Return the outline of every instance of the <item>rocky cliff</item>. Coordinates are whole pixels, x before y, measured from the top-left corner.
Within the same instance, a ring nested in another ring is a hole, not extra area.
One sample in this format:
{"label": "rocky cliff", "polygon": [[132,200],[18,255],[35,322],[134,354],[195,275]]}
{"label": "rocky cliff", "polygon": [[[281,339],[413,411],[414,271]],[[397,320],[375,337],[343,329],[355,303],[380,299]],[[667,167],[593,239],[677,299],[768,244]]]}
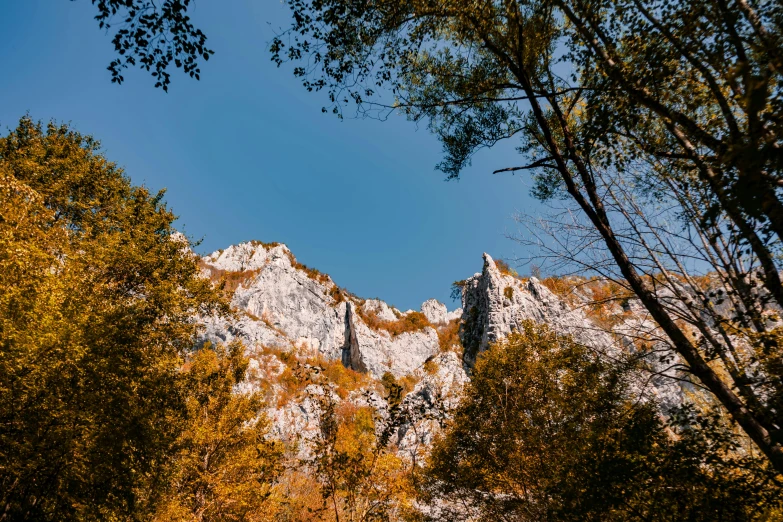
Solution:
{"label": "rocky cliff", "polygon": [[[522,278],[506,270],[485,253],[482,271],[460,283],[463,308],[451,311],[434,299],[423,302],[420,311],[401,311],[377,299],[363,299],[337,286],[329,276],[299,263],[286,245],[247,242],[202,257],[203,274],[225,287],[237,316],[231,319],[205,318],[205,341],[222,342],[239,339],[246,345],[251,361],[247,386],[265,389],[276,436],[286,441],[314,434],[317,410],[314,393],[337,393],[338,400],[373,406],[381,417],[388,418],[392,409],[405,417],[397,420],[393,442],[414,460],[424,452],[451,408],[456,404],[478,354],[492,343],[501,340],[527,320],[546,325],[578,340],[610,358],[633,348],[628,332],[648,324],[642,315],[621,311],[623,319],[609,328],[590,319],[583,308],[561,298],[535,278]],[[680,403],[682,388],[665,378],[664,370],[654,361],[650,364],[652,377],[640,375],[636,391],[640,396],[655,395],[668,407]],[[303,365],[320,373],[332,372],[341,383],[327,389],[310,386],[298,390],[292,383],[291,373],[301,370]],[[390,380],[401,384],[402,396],[394,398],[388,388]],[[356,372],[348,379],[339,372],[341,367]]]}
{"label": "rocky cliff", "polygon": [[[463,309],[461,338],[464,349],[463,362],[467,372],[474,365],[478,354],[487,349],[491,343],[501,340],[527,320],[546,325],[559,333],[570,335],[579,342],[605,357],[615,359],[625,356],[637,356],[641,363],[639,373],[631,383],[632,394],[643,400],[654,396],[664,413],[681,404],[685,393],[693,390],[685,377],[676,370],[678,360],[669,348],[660,342],[642,352],[635,341],[641,338],[657,338],[654,334],[655,326],[638,300],[629,297],[622,306],[615,299],[601,305],[601,314],[594,318],[588,317],[586,310],[602,300],[593,295],[586,279],[560,280],[558,285],[572,298],[568,301],[554,293],[535,277],[523,278],[505,271],[485,252],[482,271],[460,283]],[[611,317],[612,321],[599,321],[599,317]]]}
{"label": "rocky cliff", "polygon": [[398,378],[410,374],[439,352],[440,346],[437,328],[461,316],[461,311],[448,312],[445,306],[432,299],[424,303],[420,312],[410,311],[402,312],[379,300],[359,298],[338,287],[329,276],[300,264],[285,245],[251,242],[233,246],[202,258],[203,273],[217,281],[224,280],[234,286],[231,304],[240,316],[230,321],[213,319],[205,321],[207,339],[218,342],[241,339],[252,353],[260,347],[293,349],[302,354],[319,354],[330,360],[340,359],[345,366],[378,378],[388,371]]}
{"label": "rocky cliff", "polygon": [[537,323],[546,324],[559,333],[571,335],[580,342],[601,351],[615,351],[615,343],[612,337],[586,317],[583,311],[569,306],[534,277],[524,279],[501,271],[490,255],[485,253],[483,270],[461,283],[463,308],[463,327],[462,340],[464,348],[463,359],[467,367],[472,367],[478,354],[488,348],[489,344],[500,340],[519,327],[523,321],[531,320]]}

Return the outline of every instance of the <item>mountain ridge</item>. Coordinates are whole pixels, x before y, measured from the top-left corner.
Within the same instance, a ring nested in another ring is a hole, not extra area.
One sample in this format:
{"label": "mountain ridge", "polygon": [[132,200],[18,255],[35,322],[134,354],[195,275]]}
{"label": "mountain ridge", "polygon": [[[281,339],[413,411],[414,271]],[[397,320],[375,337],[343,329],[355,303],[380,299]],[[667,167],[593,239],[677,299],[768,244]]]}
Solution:
{"label": "mountain ridge", "polygon": [[[552,281],[520,277],[485,252],[481,271],[458,283],[462,307],[452,311],[434,298],[423,302],[419,311],[401,311],[378,299],[363,299],[336,285],[329,275],[299,263],[286,244],[254,241],[233,245],[200,258],[201,274],[224,286],[236,314],[233,318],[201,317],[204,328],[203,340],[216,343],[242,340],[251,363],[245,389],[263,389],[267,397],[267,413],[272,422],[274,436],[305,452],[308,445],[298,443],[314,436],[318,427],[318,397],[326,393],[357,407],[371,407],[379,417],[395,424],[392,441],[398,452],[415,461],[425,455],[433,439],[458,402],[478,355],[528,321],[545,325],[590,347],[601,356],[614,358],[635,348],[623,331],[646,323],[643,314],[629,314],[612,304],[621,320],[610,328],[595,322],[578,302],[573,303],[550,289]],[[639,398],[655,398],[666,412],[682,402],[684,388],[652,360],[653,378],[641,374],[632,390]],[[325,376],[329,386],[308,384],[295,376],[302,369]]]}

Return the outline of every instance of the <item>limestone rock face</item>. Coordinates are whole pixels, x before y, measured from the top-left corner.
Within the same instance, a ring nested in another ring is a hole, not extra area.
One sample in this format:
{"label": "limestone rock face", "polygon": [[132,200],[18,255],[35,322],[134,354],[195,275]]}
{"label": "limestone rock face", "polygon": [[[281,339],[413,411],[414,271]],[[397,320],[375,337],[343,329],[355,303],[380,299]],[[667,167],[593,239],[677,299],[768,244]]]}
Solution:
{"label": "limestone rock face", "polygon": [[340,358],[346,342],[346,306],[328,293],[335,285],[328,276],[322,275],[320,281],[295,265],[295,259],[286,245],[266,245],[259,243],[243,243],[202,258],[204,269],[218,278],[227,275],[240,280],[231,300],[232,307],[239,312],[239,318],[227,324],[223,322],[211,322],[207,324],[207,337],[212,340],[222,341],[240,338],[251,351],[259,346],[280,347],[295,347],[305,352],[320,353],[330,359]]}
{"label": "limestone rock face", "polygon": [[[656,327],[639,303],[631,299],[627,305],[631,314],[610,330],[595,324],[578,308],[569,306],[534,277],[525,280],[502,272],[491,257],[485,253],[483,270],[465,281],[462,288],[463,316],[462,342],[464,347],[463,362],[468,372],[474,366],[478,354],[487,349],[489,344],[503,339],[527,320],[546,325],[560,334],[570,335],[578,342],[594,349],[597,353],[613,358],[623,353],[633,353],[635,349],[632,339],[651,334]],[[684,394],[692,388],[673,368],[672,363],[678,360],[672,352],[670,360],[660,358],[660,354],[667,351],[665,346],[656,346],[649,355],[642,356],[646,365],[631,382],[630,393],[639,399],[654,398],[665,414],[682,403]],[[588,296],[583,296],[585,301],[589,301]]]}
{"label": "limestone rock face", "polygon": [[398,317],[399,311],[380,300],[376,299],[368,299],[359,305],[364,313],[369,314],[375,314],[377,318],[383,321],[395,321]]}
{"label": "limestone rock face", "polygon": [[[567,304],[535,278],[523,279],[502,271],[489,254],[484,254],[483,270],[462,283],[462,308],[452,311],[435,299],[426,300],[420,308],[429,325],[414,311],[403,312],[378,299],[361,299],[336,286],[329,276],[301,265],[285,245],[247,242],[207,255],[201,259],[203,275],[217,281],[224,280],[232,295],[231,304],[237,315],[230,319],[202,318],[205,340],[224,343],[238,338],[245,344],[250,358],[247,381],[237,387],[238,392],[263,389],[269,400],[268,412],[275,438],[292,443],[313,438],[317,428],[319,392],[333,394],[333,389],[307,386],[305,393],[291,394],[282,383],[283,373],[293,371],[291,355],[299,359],[318,356],[371,376],[360,388],[343,394],[340,400],[373,407],[381,418],[394,424],[392,440],[399,452],[419,462],[459,400],[478,354],[520,327],[526,319],[546,326],[610,356],[634,350],[632,338],[655,327],[638,303],[629,299],[625,317],[609,331],[596,325],[576,306]],[[656,397],[666,411],[682,402],[683,388],[669,377],[673,376],[657,358],[650,361],[651,374],[641,375],[632,393]],[[381,378],[386,372],[415,386],[394,409],[387,403]],[[456,338],[457,320],[461,322],[460,336],[464,350],[460,357]],[[575,299],[589,302],[591,297],[577,290]]]}
{"label": "limestone rock face", "polygon": [[421,380],[403,400],[401,407],[405,420],[397,430],[395,441],[400,451],[415,459],[421,458],[431,446],[433,439],[458,403],[464,387],[469,380],[458,354],[450,351],[438,354],[428,362],[428,367],[422,374]]}
{"label": "limestone rock face", "polygon": [[431,326],[421,330],[394,335],[382,329],[375,330],[366,325],[354,310],[355,303],[348,303],[349,343],[343,361],[345,365],[358,371],[371,373],[374,377],[380,377],[387,371],[398,377],[410,374],[423,365],[427,359],[439,352],[439,342],[437,333]]}
{"label": "limestone rock face", "polygon": [[[230,321],[211,319],[204,320],[205,338],[214,342],[225,342],[240,338],[252,354],[262,346],[296,350],[301,355],[319,354],[330,360],[342,360],[347,367],[379,377],[388,371],[398,378],[411,373],[439,351],[438,334],[433,328],[428,327],[395,335],[377,326],[371,327],[361,318],[370,315],[381,321],[390,323],[404,318],[405,314],[376,299],[361,300],[338,288],[330,277],[300,265],[286,245],[251,242],[236,245],[201,258],[204,274],[216,280],[224,278],[237,284],[231,302],[239,317]],[[435,310],[433,323],[439,323],[455,315],[432,299],[422,307]]]}
{"label": "limestone rock face", "polygon": [[238,272],[263,268],[271,257],[278,257],[290,252],[285,245],[273,243],[268,244],[253,241],[230,246],[224,250],[219,250],[203,258],[206,264],[217,269]]}
{"label": "limestone rock face", "polygon": [[422,304],[421,311],[432,324],[444,324],[449,322],[454,319],[460,318],[462,314],[462,309],[459,309],[449,312],[446,305],[434,299],[429,299]]}
{"label": "limestone rock face", "polygon": [[490,255],[485,253],[483,270],[465,281],[462,288],[463,330],[464,362],[468,368],[472,367],[479,353],[487,349],[489,344],[503,339],[514,330],[519,329],[523,321],[529,320],[548,326],[559,333],[571,335],[578,341],[603,351],[610,349],[615,344],[610,335],[601,331],[578,310],[573,310],[534,277],[524,280],[501,272]]}
{"label": "limestone rock face", "polygon": [[[404,419],[395,433],[395,441],[400,451],[413,458],[423,456],[448,413],[455,404],[467,378],[459,356],[453,352],[441,352],[437,329],[462,316],[462,310],[449,311],[445,305],[432,298],[421,305],[421,310],[431,325],[415,328],[393,328],[413,311],[402,312],[377,299],[360,299],[337,287],[330,277],[301,265],[285,245],[250,242],[232,246],[204,257],[201,261],[203,274],[217,282],[223,280],[232,292],[231,304],[237,315],[231,319],[203,318],[204,340],[227,343],[237,338],[245,344],[250,360],[246,381],[236,388],[239,393],[264,389],[270,403],[266,410],[272,425],[272,437],[297,447],[307,457],[308,442],[316,433],[319,408],[314,398],[320,393],[329,393],[338,401],[348,401],[358,406],[370,405],[386,420],[390,419],[389,407],[384,398],[380,378],[388,371],[396,378],[405,377],[419,381],[404,400]],[[319,355],[328,360],[339,360],[344,366],[373,376],[366,389],[352,391],[346,399],[340,399],[329,390],[311,384],[303,392],[277,403],[286,393],[279,380],[288,367],[280,359],[287,353],[307,357]]]}

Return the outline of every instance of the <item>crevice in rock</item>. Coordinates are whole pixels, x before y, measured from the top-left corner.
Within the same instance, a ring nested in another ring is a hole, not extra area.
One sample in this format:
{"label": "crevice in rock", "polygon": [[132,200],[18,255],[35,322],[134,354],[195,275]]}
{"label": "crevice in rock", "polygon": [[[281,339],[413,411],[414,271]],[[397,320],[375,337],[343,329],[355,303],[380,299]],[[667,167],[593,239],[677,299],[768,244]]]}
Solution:
{"label": "crevice in rock", "polygon": [[342,362],[344,366],[359,372],[366,372],[367,370],[361,359],[357,337],[354,322],[354,318],[353,303],[346,303],[345,324],[345,343],[342,349]]}

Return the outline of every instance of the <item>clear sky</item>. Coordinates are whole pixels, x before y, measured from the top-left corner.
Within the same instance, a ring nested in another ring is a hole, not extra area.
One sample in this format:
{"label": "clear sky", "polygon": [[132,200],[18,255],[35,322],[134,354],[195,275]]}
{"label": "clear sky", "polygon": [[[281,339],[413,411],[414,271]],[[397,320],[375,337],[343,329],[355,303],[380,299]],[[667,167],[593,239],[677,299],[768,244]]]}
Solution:
{"label": "clear sky", "polygon": [[287,24],[287,7],[275,0],[197,0],[191,15],[216,53],[202,68],[201,82],[173,73],[169,94],[153,88],[153,79],[143,70],[128,70],[123,86],[112,85],[106,67],[114,55],[109,36],[97,28],[90,0],[29,0],[4,2],[0,10],[0,121],[4,133],[28,111],[34,119],[70,122],[74,128],[100,139],[107,157],[124,167],[134,183],[168,190],[166,200],[180,217],[179,224],[190,237],[203,238],[202,254],[249,239],[285,242],[301,262],[330,274],[338,284],[363,297],[378,297],[401,308],[416,308],[430,296],[456,307],[449,299],[450,284],[480,271],[484,250],[496,257],[525,257],[521,246],[505,237],[517,230],[512,214],[521,211],[534,214],[537,204],[528,194],[529,183],[524,176],[491,175],[493,169],[517,165],[514,143],[481,153],[459,181],[446,182],[434,166],[440,160],[441,146],[427,130],[397,116],[387,121],[348,119],[341,121],[320,111],[326,95],[306,92],[288,69],[276,69],[267,50],[272,34]]}

